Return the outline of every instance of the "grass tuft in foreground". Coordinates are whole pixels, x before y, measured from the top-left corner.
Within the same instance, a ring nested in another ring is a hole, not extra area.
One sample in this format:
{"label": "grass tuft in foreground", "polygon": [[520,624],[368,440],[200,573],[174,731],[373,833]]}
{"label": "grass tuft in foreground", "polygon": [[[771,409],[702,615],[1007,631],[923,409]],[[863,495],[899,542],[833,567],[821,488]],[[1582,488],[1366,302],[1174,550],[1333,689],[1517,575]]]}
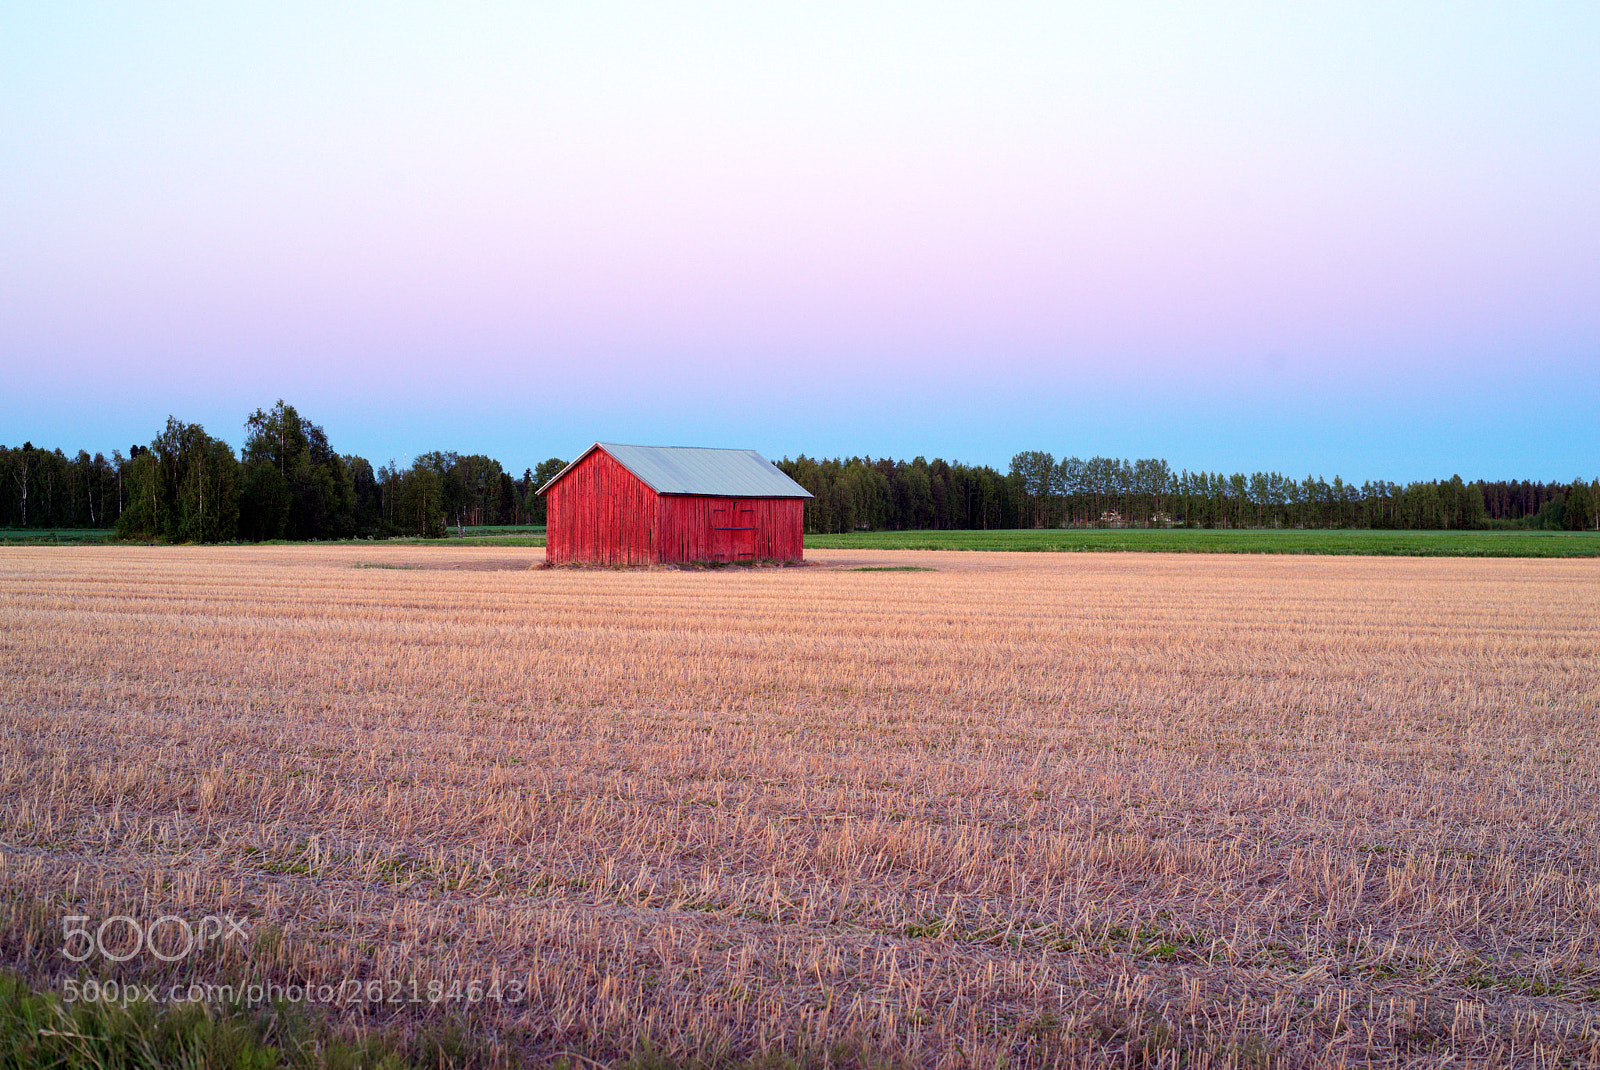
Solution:
{"label": "grass tuft in foreground", "polygon": [[932,572],[938,570],[925,566],[901,565],[894,566],[864,566],[851,568],[846,571],[861,572]]}
{"label": "grass tuft in foreground", "polygon": [[125,1007],[116,1003],[77,1003],[69,1007],[54,995],[37,992],[16,977],[0,973],[0,1066],[22,1070],[265,1070],[284,1068],[366,1068],[373,1070],[402,1070],[415,1066],[468,1066],[477,1062],[453,1044],[426,1037],[408,1051],[383,1034],[370,1034],[355,1042],[334,1035],[322,1019],[282,1006],[254,1010],[216,1009],[197,1004],[165,1005],[133,1000]]}

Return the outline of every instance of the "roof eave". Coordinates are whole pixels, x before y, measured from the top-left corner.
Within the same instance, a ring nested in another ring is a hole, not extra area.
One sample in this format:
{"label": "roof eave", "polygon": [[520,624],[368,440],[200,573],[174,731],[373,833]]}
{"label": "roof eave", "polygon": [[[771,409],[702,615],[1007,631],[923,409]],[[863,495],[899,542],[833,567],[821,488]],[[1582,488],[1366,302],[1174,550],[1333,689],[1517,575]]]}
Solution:
{"label": "roof eave", "polygon": [[692,497],[746,499],[779,499],[800,500],[816,497],[810,491],[803,491],[797,494],[793,493],[785,494],[766,493],[758,494],[738,494],[715,492],[687,491],[671,491],[667,492],[657,492],[660,497]]}

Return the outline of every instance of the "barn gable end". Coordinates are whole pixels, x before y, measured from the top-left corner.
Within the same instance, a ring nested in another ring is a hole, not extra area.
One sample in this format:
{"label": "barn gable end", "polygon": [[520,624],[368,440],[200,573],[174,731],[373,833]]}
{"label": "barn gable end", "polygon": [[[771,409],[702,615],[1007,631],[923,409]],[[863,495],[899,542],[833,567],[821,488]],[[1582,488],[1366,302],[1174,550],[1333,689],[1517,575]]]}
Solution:
{"label": "barn gable end", "polygon": [[655,535],[658,494],[604,451],[592,451],[562,473],[565,478],[547,484],[548,513],[546,561],[553,563],[646,564],[656,561]]}
{"label": "barn gable end", "polygon": [[549,500],[546,557],[549,563],[641,564],[663,562],[775,560],[800,561],[803,555],[803,502],[810,494],[754,451],[669,447],[650,447],[597,443],[539,489]]}

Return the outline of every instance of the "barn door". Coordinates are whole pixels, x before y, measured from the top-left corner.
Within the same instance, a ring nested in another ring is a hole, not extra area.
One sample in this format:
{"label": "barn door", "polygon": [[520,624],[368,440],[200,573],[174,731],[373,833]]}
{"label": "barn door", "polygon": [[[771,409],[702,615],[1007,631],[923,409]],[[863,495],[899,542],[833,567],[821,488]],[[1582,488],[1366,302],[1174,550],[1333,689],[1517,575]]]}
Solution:
{"label": "barn door", "polygon": [[730,562],[753,559],[755,555],[756,537],[756,513],[752,503],[735,500],[721,500],[712,506],[712,548],[714,560]]}

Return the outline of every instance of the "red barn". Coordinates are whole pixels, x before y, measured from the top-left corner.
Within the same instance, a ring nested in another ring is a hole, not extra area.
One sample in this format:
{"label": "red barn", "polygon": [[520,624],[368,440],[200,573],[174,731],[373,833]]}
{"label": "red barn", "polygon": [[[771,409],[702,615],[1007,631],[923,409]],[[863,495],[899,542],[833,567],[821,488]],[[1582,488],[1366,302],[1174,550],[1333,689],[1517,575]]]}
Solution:
{"label": "red barn", "polygon": [[640,564],[701,561],[802,560],[803,501],[813,496],[759,454],[751,450],[639,446],[597,442],[537,491],[548,498],[546,559],[550,563]]}

